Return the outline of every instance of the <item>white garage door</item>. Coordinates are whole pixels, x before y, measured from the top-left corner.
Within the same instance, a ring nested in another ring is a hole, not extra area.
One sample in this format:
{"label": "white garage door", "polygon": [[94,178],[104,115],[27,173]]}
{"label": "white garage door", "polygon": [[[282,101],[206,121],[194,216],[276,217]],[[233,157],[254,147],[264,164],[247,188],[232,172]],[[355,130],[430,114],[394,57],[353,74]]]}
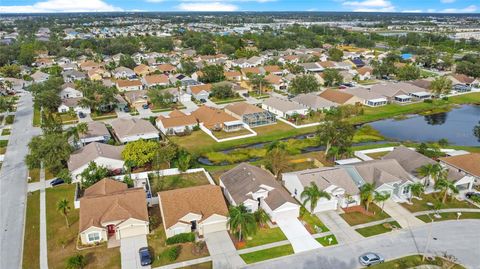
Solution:
{"label": "white garage door", "polygon": [[216,223],[205,224],[201,227],[203,227],[203,234],[215,232],[221,231],[225,231],[227,230],[227,226],[226,222],[218,222]]}
{"label": "white garage door", "polygon": [[120,239],[123,238],[135,236],[142,235],[146,234],[146,230],[145,226],[140,226],[136,225],[136,226],[127,227],[120,230],[119,233]]}
{"label": "white garage door", "polygon": [[337,208],[337,199],[332,199],[327,201],[321,202],[319,202],[316,207],[314,213],[315,213],[332,210],[336,210]]}
{"label": "white garage door", "polygon": [[273,211],[274,216],[273,217],[274,220],[283,219],[287,219],[292,218],[296,219],[299,215],[299,208],[301,208],[297,206],[297,207],[289,209],[287,209],[279,211]]}

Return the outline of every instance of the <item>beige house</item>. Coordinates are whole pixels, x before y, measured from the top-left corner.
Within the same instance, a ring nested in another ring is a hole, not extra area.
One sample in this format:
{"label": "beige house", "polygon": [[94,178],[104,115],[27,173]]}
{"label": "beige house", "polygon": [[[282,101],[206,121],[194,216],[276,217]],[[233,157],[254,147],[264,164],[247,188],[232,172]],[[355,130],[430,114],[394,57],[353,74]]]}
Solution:
{"label": "beige house", "polygon": [[228,210],[220,187],[215,185],[204,185],[161,192],[158,193],[161,215],[167,238],[178,234],[185,233],[196,232],[201,236],[212,232],[227,231]]}
{"label": "beige house", "polygon": [[363,100],[357,97],[352,94],[337,90],[329,89],[327,89],[319,94],[319,96],[329,101],[342,105],[348,105],[346,104],[354,105],[358,103],[363,103]]}
{"label": "beige house", "polygon": [[129,237],[141,235],[147,235],[149,232],[149,221],[147,207],[146,195],[143,188],[134,188],[128,189],[127,184],[111,179],[103,179],[85,190],[84,195],[80,200],[80,212],[79,223],[80,239],[82,243],[87,245],[107,241],[111,238],[118,240]]}

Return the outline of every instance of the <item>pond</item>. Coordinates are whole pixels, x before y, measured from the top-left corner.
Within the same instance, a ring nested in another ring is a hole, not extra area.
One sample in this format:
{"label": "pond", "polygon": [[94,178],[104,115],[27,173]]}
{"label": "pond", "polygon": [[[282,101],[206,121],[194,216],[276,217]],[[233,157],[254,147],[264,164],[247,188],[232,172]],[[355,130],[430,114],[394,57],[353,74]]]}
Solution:
{"label": "pond", "polygon": [[437,141],[441,139],[447,139],[450,144],[466,146],[480,146],[480,143],[473,133],[474,126],[480,122],[480,106],[476,105],[465,105],[445,113],[432,114],[427,116],[415,115],[409,117],[403,120],[390,119],[369,123],[372,127],[378,130],[383,135],[388,138],[400,141],[409,141],[422,142]]}

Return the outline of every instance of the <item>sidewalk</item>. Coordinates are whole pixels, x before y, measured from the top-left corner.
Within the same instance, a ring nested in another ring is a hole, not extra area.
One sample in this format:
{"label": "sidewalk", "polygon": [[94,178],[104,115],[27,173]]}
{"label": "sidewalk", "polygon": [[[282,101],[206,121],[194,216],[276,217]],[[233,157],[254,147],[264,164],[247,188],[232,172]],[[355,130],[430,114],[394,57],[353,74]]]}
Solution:
{"label": "sidewalk", "polygon": [[343,243],[347,243],[355,241],[361,240],[363,237],[341,217],[340,217],[338,213],[334,211],[329,211],[325,212],[321,212],[316,214],[321,221],[325,224],[336,237],[339,244]]}
{"label": "sidewalk", "polygon": [[45,182],[45,171],[42,164],[40,172],[40,269],[48,269],[48,263],[47,246],[47,242],[46,211],[46,205]]}
{"label": "sidewalk", "polygon": [[417,218],[409,211],[403,207],[399,204],[390,199],[384,203],[384,211],[389,215],[396,221],[397,221],[402,228],[406,228],[418,226],[419,226],[425,223],[424,222]]}

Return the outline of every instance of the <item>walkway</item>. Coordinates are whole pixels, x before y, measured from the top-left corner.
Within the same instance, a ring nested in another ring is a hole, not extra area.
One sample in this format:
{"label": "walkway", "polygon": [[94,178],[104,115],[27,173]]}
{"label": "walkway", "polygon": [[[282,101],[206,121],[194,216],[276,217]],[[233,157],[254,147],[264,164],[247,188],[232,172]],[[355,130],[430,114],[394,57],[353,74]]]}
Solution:
{"label": "walkway", "polygon": [[227,231],[222,231],[218,232],[208,233],[204,235],[207,246],[211,257],[213,262],[213,269],[219,269],[238,268],[246,264],[245,263],[238,254],[236,249]]}
{"label": "walkway", "polygon": [[424,224],[424,222],[414,216],[413,214],[398,203],[394,202],[391,198],[384,203],[384,211],[389,215],[396,221],[398,222],[401,227],[405,228],[419,226],[423,224]]}
{"label": "walkway", "polygon": [[285,235],[292,245],[293,249],[295,253],[321,248],[323,246],[319,242],[315,240],[312,236],[306,229],[302,223],[296,218],[285,218],[283,219],[277,219],[276,223]]}
{"label": "walkway", "polygon": [[122,269],[150,269],[150,266],[142,266],[140,261],[139,250],[140,248],[148,246],[146,235],[139,235],[137,236],[128,237],[120,239],[121,265]]}
{"label": "walkway", "polygon": [[354,228],[349,225],[344,219],[339,216],[338,212],[334,211],[328,211],[326,212],[322,212],[316,214],[323,224],[327,226],[330,230],[336,237],[339,243],[347,243],[357,241],[363,238],[360,234],[356,232]]}
{"label": "walkway", "polygon": [[0,268],[21,268],[25,214],[25,209],[27,186],[27,169],[25,165],[24,158],[28,151],[27,145],[33,136],[41,133],[40,128],[32,128],[33,110],[33,103],[31,93],[22,93],[17,103],[17,110],[15,114],[15,120],[12,126],[12,132],[9,138],[7,149],[0,172]]}
{"label": "walkway", "polygon": [[40,269],[48,269],[48,264],[47,241],[47,236],[46,215],[46,202],[45,183],[46,185],[45,178],[45,171],[42,164],[40,172],[40,243]]}

